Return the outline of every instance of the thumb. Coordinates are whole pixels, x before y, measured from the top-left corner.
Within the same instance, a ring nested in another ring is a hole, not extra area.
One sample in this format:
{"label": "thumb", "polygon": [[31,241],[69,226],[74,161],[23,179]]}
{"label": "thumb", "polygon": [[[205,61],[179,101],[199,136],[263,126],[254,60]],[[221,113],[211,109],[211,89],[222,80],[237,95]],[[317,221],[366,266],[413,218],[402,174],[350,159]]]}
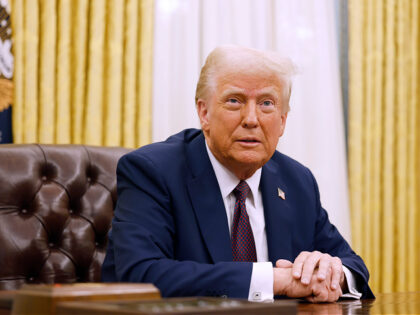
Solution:
{"label": "thumb", "polygon": [[276,261],[276,267],[279,268],[291,268],[293,265],[293,263],[288,260],[284,259],[280,259]]}

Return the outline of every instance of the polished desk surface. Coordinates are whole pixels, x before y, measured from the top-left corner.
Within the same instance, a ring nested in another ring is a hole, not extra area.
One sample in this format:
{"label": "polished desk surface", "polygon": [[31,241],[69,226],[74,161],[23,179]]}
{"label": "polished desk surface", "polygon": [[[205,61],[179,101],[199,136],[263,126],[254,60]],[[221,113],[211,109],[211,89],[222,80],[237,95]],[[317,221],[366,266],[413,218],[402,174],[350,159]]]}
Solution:
{"label": "polished desk surface", "polygon": [[376,294],[376,299],[372,300],[341,300],[335,303],[312,304],[299,302],[297,314],[344,314],[420,314],[420,292],[404,292],[402,293],[390,293]]}
{"label": "polished desk surface", "polygon": [[[376,294],[376,300],[341,300],[335,303],[322,303],[318,304],[306,303],[302,301],[297,301],[297,314],[305,315],[314,314],[395,314],[420,314],[420,292],[405,292],[401,293],[394,293]],[[278,300],[273,303],[283,304],[282,303],[290,305],[291,300]],[[11,310],[0,309],[0,314],[9,314]],[[280,308],[278,314],[284,314]],[[8,304],[3,302],[3,306]]]}
{"label": "polished desk surface", "polygon": [[5,315],[10,314],[12,306],[14,296],[16,292],[17,291],[10,291],[12,290],[6,291],[1,291],[0,289],[0,315]]}

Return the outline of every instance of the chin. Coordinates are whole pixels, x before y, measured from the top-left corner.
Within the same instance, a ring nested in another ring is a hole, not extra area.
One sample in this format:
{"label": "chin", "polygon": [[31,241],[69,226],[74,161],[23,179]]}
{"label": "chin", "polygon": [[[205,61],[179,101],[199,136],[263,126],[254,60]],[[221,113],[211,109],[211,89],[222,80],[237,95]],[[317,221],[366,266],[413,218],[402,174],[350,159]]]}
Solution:
{"label": "chin", "polygon": [[247,166],[257,169],[261,167],[265,164],[267,160],[261,157],[262,156],[258,156],[247,154],[245,155],[241,155],[235,158],[235,161],[239,164],[243,165],[244,167]]}

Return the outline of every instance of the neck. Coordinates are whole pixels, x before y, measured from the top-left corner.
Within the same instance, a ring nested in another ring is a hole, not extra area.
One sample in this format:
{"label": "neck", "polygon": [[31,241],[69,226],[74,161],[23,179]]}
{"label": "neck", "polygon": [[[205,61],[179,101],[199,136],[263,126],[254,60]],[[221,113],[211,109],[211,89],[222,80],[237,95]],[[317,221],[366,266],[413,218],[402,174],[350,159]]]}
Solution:
{"label": "neck", "polygon": [[245,180],[251,177],[255,172],[258,168],[257,169],[253,168],[246,169],[242,168],[237,169],[237,170],[226,167],[240,180]]}

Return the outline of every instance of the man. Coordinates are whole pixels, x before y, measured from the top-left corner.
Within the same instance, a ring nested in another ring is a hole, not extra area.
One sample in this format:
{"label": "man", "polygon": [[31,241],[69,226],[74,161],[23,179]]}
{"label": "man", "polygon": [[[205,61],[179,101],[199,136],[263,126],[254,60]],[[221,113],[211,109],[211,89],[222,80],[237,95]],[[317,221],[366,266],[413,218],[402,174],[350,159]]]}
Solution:
{"label": "man", "polygon": [[216,48],[208,57],[201,73],[196,92],[196,104],[202,130],[185,130],[160,143],[145,146],[124,156],[118,164],[118,199],[109,239],[109,246],[103,268],[103,281],[152,282],[159,288],[163,296],[223,296],[245,298],[254,301],[270,300],[277,295],[305,298],[310,301],[334,301],[347,292],[356,297],[374,297],[368,286],[368,272],[361,258],[355,254],[333,225],[328,220],[327,214],[321,206],[316,182],[309,170],[290,158],[275,151],[279,138],[284,132],[289,106],[292,67],[289,61],[273,54],[234,46]]}

